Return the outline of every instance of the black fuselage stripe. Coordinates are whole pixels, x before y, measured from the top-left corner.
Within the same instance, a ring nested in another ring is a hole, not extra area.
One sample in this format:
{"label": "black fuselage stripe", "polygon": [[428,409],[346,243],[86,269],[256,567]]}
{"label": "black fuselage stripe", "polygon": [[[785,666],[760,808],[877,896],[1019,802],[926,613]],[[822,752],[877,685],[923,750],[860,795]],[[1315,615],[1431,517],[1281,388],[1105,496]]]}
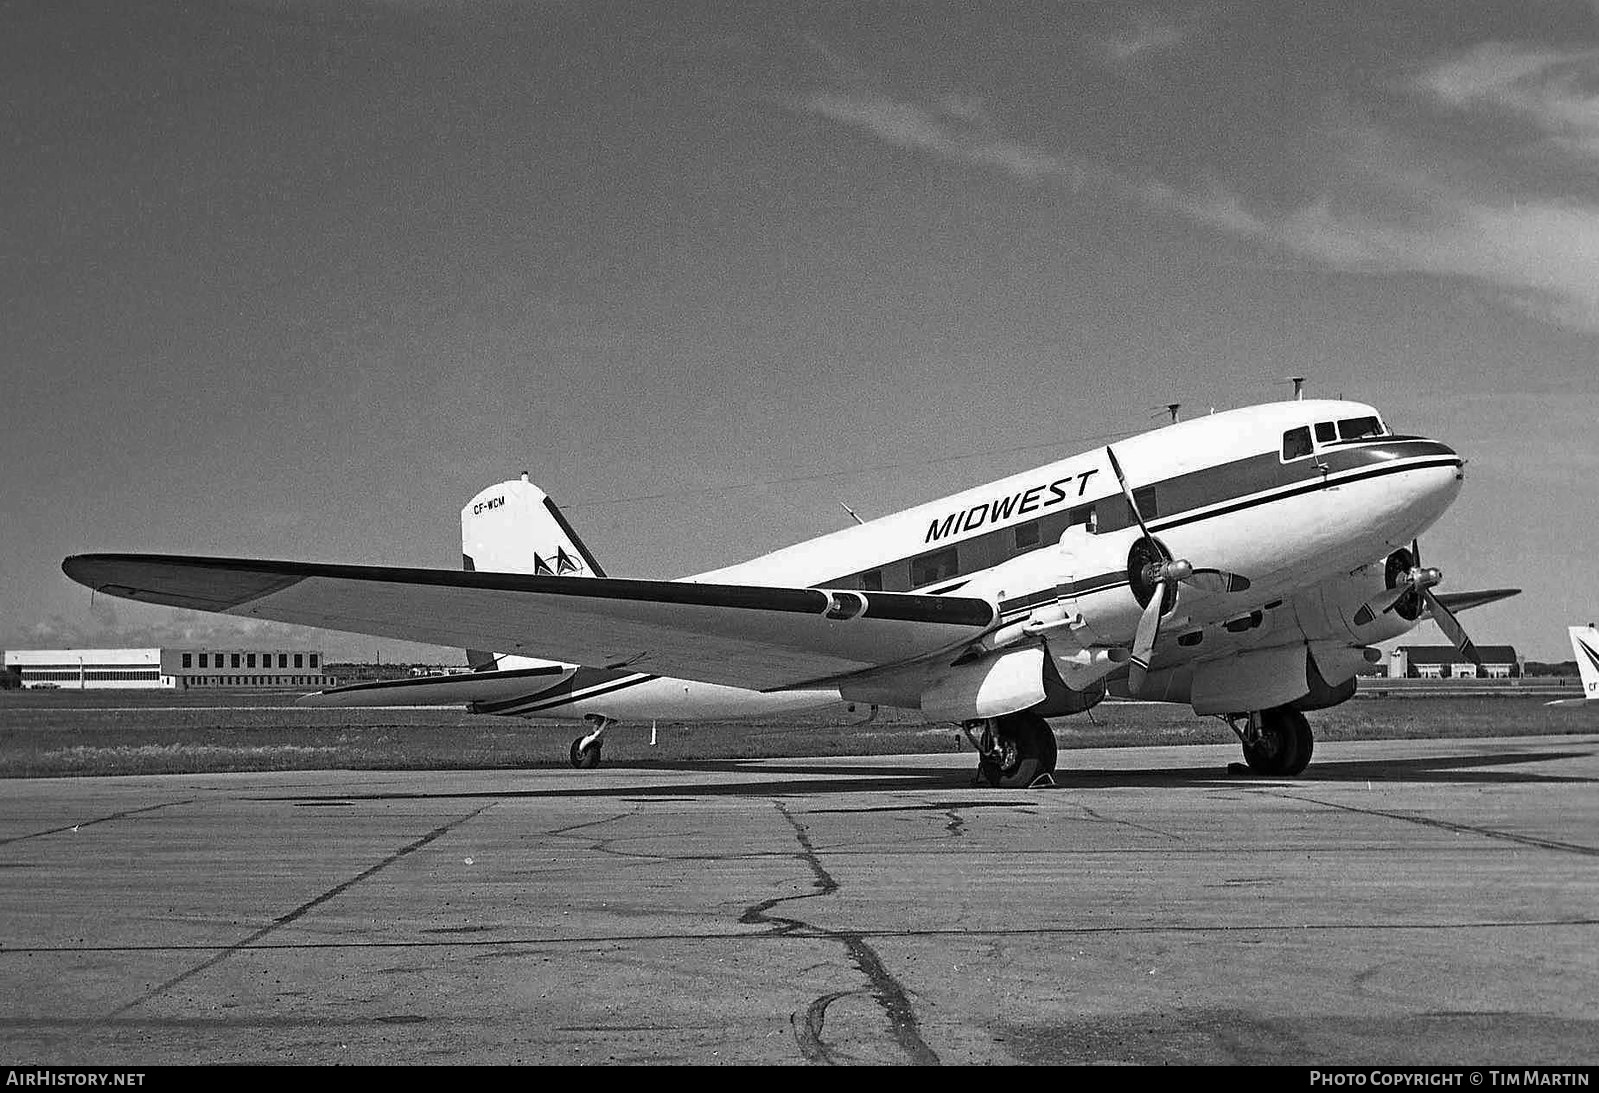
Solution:
{"label": "black fuselage stripe", "polygon": [[552,699],[542,694],[516,704],[521,707],[513,710],[507,708],[496,712],[514,713],[522,715],[545,711],[587,700],[603,697],[661,677],[654,675],[642,675],[622,679],[609,686],[603,686],[584,692],[580,689],[562,694]]}
{"label": "black fuselage stripe", "polygon": [[445,675],[435,675],[392,680],[373,681],[330,688],[321,693],[327,694],[336,693],[344,694],[367,691],[392,690],[430,686],[453,686],[457,687],[480,686],[486,678],[501,679],[529,678],[562,674],[570,670],[564,667],[552,665],[548,667],[487,672],[478,671]]}
{"label": "black fuselage stripe", "polygon": [[[1460,466],[1461,461],[1458,456],[1436,458],[1397,466],[1390,465],[1355,474],[1347,474],[1332,481],[1323,481],[1319,476],[1315,481],[1256,497],[1245,499],[1219,509],[1149,523],[1150,531],[1154,533],[1211,519],[1315,492],[1330,485],[1341,485],[1370,480],[1388,475],[1431,467]],[[1062,589],[1067,595],[1077,596],[1109,590],[1129,583],[1125,570],[1116,570],[1073,582]],[[1002,601],[1000,605],[1002,614],[1025,609],[1060,598],[1057,590],[1046,589],[1016,599]]]}
{"label": "black fuselage stripe", "polygon": [[1151,533],[1221,516],[1231,514],[1261,505],[1305,495],[1335,485],[1342,485],[1367,481],[1389,475],[1434,467],[1461,466],[1462,461],[1457,456],[1428,459],[1396,466],[1392,465],[1352,474],[1346,472],[1333,479],[1334,471],[1286,490],[1261,497],[1246,499],[1221,508],[1191,515],[1149,522]]}

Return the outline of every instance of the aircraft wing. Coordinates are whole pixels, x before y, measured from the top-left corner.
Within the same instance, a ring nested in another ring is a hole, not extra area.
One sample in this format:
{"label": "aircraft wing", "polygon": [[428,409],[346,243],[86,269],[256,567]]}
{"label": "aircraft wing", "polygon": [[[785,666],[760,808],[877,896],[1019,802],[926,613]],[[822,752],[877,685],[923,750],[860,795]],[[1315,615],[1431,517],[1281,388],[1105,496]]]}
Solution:
{"label": "aircraft wing", "polygon": [[284,561],[128,554],[91,554],[68,557],[62,564],[67,576],[100,592],[137,601],[462,648],[474,648],[765,690],[896,664],[962,644],[984,632],[995,622],[996,608],[986,600],[965,597],[602,578],[581,579],[489,572],[321,564]]}

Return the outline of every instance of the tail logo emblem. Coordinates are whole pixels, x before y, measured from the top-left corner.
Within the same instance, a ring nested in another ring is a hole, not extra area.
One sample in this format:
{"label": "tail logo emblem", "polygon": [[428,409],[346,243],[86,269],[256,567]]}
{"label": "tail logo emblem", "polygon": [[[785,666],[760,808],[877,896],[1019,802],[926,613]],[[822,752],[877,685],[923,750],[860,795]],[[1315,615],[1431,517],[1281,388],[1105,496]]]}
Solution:
{"label": "tail logo emblem", "polygon": [[559,544],[552,563],[538,553],[534,553],[534,575],[556,575],[581,574],[584,569],[582,562],[566,552]]}

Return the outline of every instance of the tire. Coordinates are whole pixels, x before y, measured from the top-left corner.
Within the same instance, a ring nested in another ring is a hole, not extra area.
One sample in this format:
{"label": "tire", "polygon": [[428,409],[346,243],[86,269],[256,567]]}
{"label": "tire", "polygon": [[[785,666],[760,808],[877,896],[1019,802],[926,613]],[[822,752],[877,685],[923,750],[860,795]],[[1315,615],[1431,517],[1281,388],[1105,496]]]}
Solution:
{"label": "tire", "polygon": [[1054,773],[1058,755],[1058,746],[1052,730],[1045,719],[1035,714],[1019,713],[999,718],[998,729],[999,741],[1004,753],[1000,760],[980,760],[978,777],[990,785],[1002,788],[1027,788],[1041,775]]}
{"label": "tire", "polygon": [[1308,721],[1302,712],[1295,710],[1285,711],[1293,720],[1297,752],[1294,764],[1286,773],[1291,776],[1298,776],[1308,765],[1314,752],[1314,736]]}
{"label": "tire", "polygon": [[585,750],[581,746],[584,738],[580,737],[572,742],[569,753],[572,766],[577,769],[593,769],[600,764],[602,756],[602,742],[597,742]]}
{"label": "tire", "polygon": [[1300,772],[1309,759],[1308,754],[1300,761],[1301,737],[1310,735],[1302,713],[1281,707],[1260,711],[1261,721],[1260,741],[1254,746],[1246,746],[1243,750],[1246,763],[1257,774],[1272,777],[1292,776]]}

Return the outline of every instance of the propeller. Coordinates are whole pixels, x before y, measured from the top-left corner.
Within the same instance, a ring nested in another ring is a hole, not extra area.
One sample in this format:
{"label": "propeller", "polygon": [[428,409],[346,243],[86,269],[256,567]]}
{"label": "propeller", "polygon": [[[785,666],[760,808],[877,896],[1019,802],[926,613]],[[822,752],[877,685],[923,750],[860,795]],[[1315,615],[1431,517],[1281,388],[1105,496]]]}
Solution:
{"label": "propeller", "polygon": [[1388,565],[1389,591],[1382,597],[1363,604],[1353,617],[1357,625],[1369,623],[1380,614],[1397,611],[1406,620],[1418,619],[1424,609],[1429,614],[1457,650],[1475,664],[1481,665],[1480,654],[1455,616],[1430,590],[1442,581],[1441,570],[1422,566],[1418,540],[1413,540],[1410,552],[1398,551],[1390,557]]}
{"label": "propeller", "polygon": [[1129,553],[1129,581],[1138,597],[1140,586],[1150,591],[1137,625],[1129,668],[1129,689],[1135,695],[1141,690],[1159,633],[1160,618],[1168,609],[1168,601],[1174,602],[1179,582],[1205,592],[1226,593],[1246,590],[1251,584],[1244,576],[1212,568],[1197,569],[1187,560],[1174,558],[1166,546],[1151,534],[1113,449],[1107,446],[1106,451],[1112,469],[1141,533]]}

